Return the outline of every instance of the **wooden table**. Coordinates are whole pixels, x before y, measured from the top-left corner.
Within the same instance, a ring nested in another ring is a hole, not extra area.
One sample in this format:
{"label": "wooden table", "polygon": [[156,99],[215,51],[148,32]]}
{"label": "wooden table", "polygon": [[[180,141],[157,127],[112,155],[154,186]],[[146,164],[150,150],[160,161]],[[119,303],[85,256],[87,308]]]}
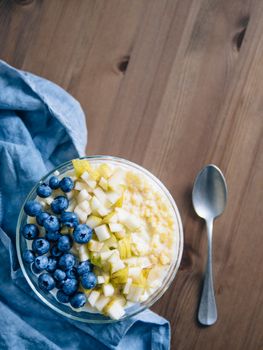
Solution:
{"label": "wooden table", "polygon": [[[178,205],[184,226],[185,246],[182,264],[175,281],[153,310],[170,320],[172,332],[171,349],[191,350],[195,349],[256,350],[263,349],[263,285],[262,182],[263,58],[263,0],[82,0],[23,1],[1,0],[0,5],[0,58],[17,67],[45,77],[62,86],[79,100],[86,113],[89,131],[88,154],[109,154],[123,157],[143,165],[159,177],[169,188]],[[191,189],[196,174],[206,163],[215,163],[224,171],[229,189],[229,199],[226,211],[214,226],[214,277],[219,316],[218,322],[213,327],[203,328],[196,323],[196,314],[206,254],[206,237],[204,225],[196,216],[191,205]]]}

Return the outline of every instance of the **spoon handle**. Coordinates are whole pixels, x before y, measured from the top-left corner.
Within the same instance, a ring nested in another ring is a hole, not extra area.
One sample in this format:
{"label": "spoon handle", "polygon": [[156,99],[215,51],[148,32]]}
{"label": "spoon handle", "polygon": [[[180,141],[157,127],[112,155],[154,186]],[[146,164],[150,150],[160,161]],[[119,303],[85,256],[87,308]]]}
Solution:
{"label": "spoon handle", "polygon": [[202,293],[198,313],[198,319],[201,324],[207,326],[212,325],[216,322],[217,318],[217,310],[214,292],[213,283],[212,260],[212,240],[213,220],[211,220],[206,222],[208,239],[208,255],[205,275]]}

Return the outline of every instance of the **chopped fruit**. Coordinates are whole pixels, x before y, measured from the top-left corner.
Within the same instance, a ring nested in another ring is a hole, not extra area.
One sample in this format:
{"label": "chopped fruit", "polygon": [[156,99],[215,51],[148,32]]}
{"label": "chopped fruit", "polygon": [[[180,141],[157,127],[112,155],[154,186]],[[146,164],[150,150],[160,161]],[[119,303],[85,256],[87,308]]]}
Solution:
{"label": "chopped fruit", "polygon": [[124,230],[124,226],[122,224],[114,223],[109,223],[109,227],[112,233],[113,232],[120,232]]}
{"label": "chopped fruit", "polygon": [[121,259],[126,259],[131,257],[131,248],[130,239],[127,237],[124,238],[118,241],[118,247]]}
{"label": "chopped fruit", "polygon": [[105,308],[105,313],[111,317],[112,319],[119,320],[125,313],[123,306],[117,301],[111,301]]}
{"label": "chopped fruit", "polygon": [[82,223],[86,222],[88,214],[82,209],[78,206],[76,206],[74,210],[74,212],[78,217],[81,223]]}
{"label": "chopped fruit", "polygon": [[81,209],[83,211],[84,211],[86,215],[89,215],[91,212],[91,210],[89,202],[87,200],[83,200],[85,201],[80,202],[77,207]]}
{"label": "chopped fruit", "polygon": [[105,297],[104,295],[101,295],[97,301],[96,301],[94,306],[95,306],[98,311],[102,311],[107,304],[109,303],[110,299],[109,297]]}
{"label": "chopped fruit", "polygon": [[87,245],[83,244],[82,246],[81,244],[78,251],[79,255],[79,259],[81,262],[84,261],[88,260],[89,258],[90,253],[89,253]]}
{"label": "chopped fruit", "polygon": [[126,283],[128,278],[128,267],[126,267],[122,269],[117,271],[111,275],[111,278],[112,282],[120,284]]}
{"label": "chopped fruit", "polygon": [[86,172],[90,172],[92,169],[90,164],[87,160],[81,159],[74,159],[73,161],[72,159],[73,166],[77,177],[80,177],[86,170]]}
{"label": "chopped fruit", "polygon": [[102,248],[104,244],[103,242],[99,242],[94,240],[90,240],[88,244],[88,249],[93,252],[99,252]]}
{"label": "chopped fruit", "polygon": [[121,197],[122,195],[122,193],[119,193],[117,192],[112,191],[107,193],[107,197],[108,201],[112,204],[111,205],[115,204]]}
{"label": "chopped fruit", "polygon": [[143,294],[144,290],[143,286],[135,284],[132,283],[130,286],[129,291],[127,295],[127,300],[134,301],[132,302],[137,302],[139,301],[142,294]]}
{"label": "chopped fruit", "polygon": [[86,189],[84,189],[80,191],[77,197],[77,199],[78,203],[79,203],[85,200],[90,200],[91,198],[91,196]]}
{"label": "chopped fruit", "polygon": [[113,189],[113,190],[119,187],[119,186],[124,184],[124,173],[122,169],[120,168],[118,168],[110,177],[108,180],[108,183],[109,187]]}
{"label": "chopped fruit", "polygon": [[112,255],[109,259],[109,260],[111,267],[111,272],[113,275],[113,273],[122,269],[125,268],[125,264],[123,262],[117,254],[112,254]]}
{"label": "chopped fruit", "polygon": [[93,190],[94,195],[96,196],[103,206],[108,207],[112,206],[111,205],[111,203],[108,198],[108,194],[107,196],[104,191],[100,188],[98,187]]}
{"label": "chopped fruit", "polygon": [[102,284],[105,283],[105,277],[103,276],[97,276],[97,282],[98,284]]}
{"label": "chopped fruit", "polygon": [[117,248],[117,246],[118,246],[116,237],[113,235],[111,235],[109,239],[108,237],[108,239],[104,241],[104,245],[103,247],[104,251],[106,248],[106,250],[108,249]]}
{"label": "chopped fruit", "polygon": [[109,190],[108,189],[108,184],[107,180],[103,177],[102,176],[99,182],[99,186],[105,191]]}
{"label": "chopped fruit", "polygon": [[102,216],[105,216],[109,214],[111,210],[110,209],[105,207],[98,199],[96,196],[93,196],[91,202],[91,207],[93,214],[95,214],[97,213]]}
{"label": "chopped fruit", "polygon": [[89,227],[94,228],[97,226],[98,226],[102,223],[102,219],[99,217],[94,215],[90,215],[92,216],[89,216],[86,222],[86,223]]}
{"label": "chopped fruit", "polygon": [[99,241],[103,241],[108,239],[109,237],[110,239],[110,233],[107,226],[105,224],[100,226],[95,227],[95,230],[94,228],[97,238],[98,236]]}
{"label": "chopped fruit", "polygon": [[96,303],[100,296],[100,292],[96,291],[92,291],[89,295],[88,297],[88,301],[91,306],[94,307]]}
{"label": "chopped fruit", "polygon": [[140,276],[141,272],[141,270],[142,270],[140,266],[136,266],[138,267],[131,267],[128,269],[128,273],[129,277],[136,278],[138,278]]}
{"label": "chopped fruit", "polygon": [[112,174],[112,172],[111,168],[106,164],[104,163],[100,165],[97,170],[101,176],[103,178],[108,179]]}
{"label": "chopped fruit", "polygon": [[107,260],[112,256],[113,252],[114,251],[108,250],[104,252],[102,252],[100,253],[101,261],[105,261]]}
{"label": "chopped fruit", "polygon": [[118,217],[120,222],[125,225],[128,229],[133,230],[135,230],[139,228],[141,224],[139,218],[138,218],[125,210],[120,208],[118,208]]}
{"label": "chopped fruit", "polygon": [[113,288],[112,284],[108,283],[109,284],[104,284],[102,287],[103,293],[105,297],[108,297],[113,295],[114,293],[114,286]]}
{"label": "chopped fruit", "polygon": [[102,221],[103,224],[116,222],[117,220],[117,214],[115,212],[111,212],[111,213],[104,217]]}
{"label": "chopped fruit", "polygon": [[82,181],[77,181],[75,184],[75,185],[74,189],[78,191],[85,190],[89,189],[88,188],[87,184]]}
{"label": "chopped fruit", "polygon": [[124,295],[125,294],[128,294],[129,292],[130,287],[132,283],[132,278],[128,278],[123,290]]}

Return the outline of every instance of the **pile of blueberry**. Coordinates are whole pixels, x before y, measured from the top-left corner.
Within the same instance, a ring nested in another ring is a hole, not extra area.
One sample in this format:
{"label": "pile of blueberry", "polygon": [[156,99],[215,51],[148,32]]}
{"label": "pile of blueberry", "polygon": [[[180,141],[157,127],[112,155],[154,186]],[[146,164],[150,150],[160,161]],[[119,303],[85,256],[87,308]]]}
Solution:
{"label": "pile of blueberry", "polygon": [[[38,279],[39,286],[43,291],[48,292],[56,287],[58,290],[56,296],[58,301],[62,303],[69,303],[75,308],[80,308],[86,303],[86,297],[84,293],[78,291],[81,284],[84,289],[91,289],[95,287],[97,283],[96,275],[92,271],[93,267],[89,260],[79,262],[77,258],[70,251],[74,241],[80,244],[88,243],[92,236],[92,229],[84,224],[80,224],[77,215],[73,212],[64,211],[69,207],[69,202],[66,196],[61,195],[54,198],[50,206],[50,212],[42,211],[42,205],[36,200],[29,201],[25,204],[24,209],[25,213],[29,216],[36,217],[37,224],[45,229],[45,237],[39,237],[39,227],[34,224],[25,224],[21,230],[22,235],[28,240],[32,240],[32,250],[25,250],[23,254],[23,258],[26,263],[31,264],[32,272],[39,274]],[[52,176],[47,184],[43,183],[38,186],[37,193],[39,197],[46,198],[52,194],[52,190],[60,189],[65,193],[70,192],[74,186],[73,180],[69,177],[64,177],[61,181],[57,176]],[[73,235],[67,234],[61,234],[61,230],[66,226],[73,230]]]}

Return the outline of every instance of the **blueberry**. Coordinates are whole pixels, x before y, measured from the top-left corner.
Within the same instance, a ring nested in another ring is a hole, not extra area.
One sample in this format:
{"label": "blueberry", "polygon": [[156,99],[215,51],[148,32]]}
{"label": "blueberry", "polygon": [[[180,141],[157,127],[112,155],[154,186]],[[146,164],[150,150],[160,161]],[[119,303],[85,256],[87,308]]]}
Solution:
{"label": "blueberry", "polygon": [[58,301],[62,303],[68,303],[69,301],[69,295],[65,294],[62,290],[59,290],[56,295]]}
{"label": "blueberry", "polygon": [[77,293],[73,295],[70,299],[70,303],[72,307],[76,308],[80,308],[80,307],[84,306],[84,305],[86,302],[86,297],[84,293],[82,292],[77,292]]}
{"label": "blueberry", "polygon": [[77,270],[74,266],[73,268],[66,270],[66,275],[69,279],[70,278],[78,279],[78,275]]}
{"label": "blueberry", "polygon": [[38,227],[34,224],[27,224],[23,226],[22,231],[21,229],[22,234],[26,239],[31,240],[37,237],[39,233],[39,231]]}
{"label": "blueberry", "polygon": [[51,257],[49,257],[48,260],[48,264],[46,270],[49,272],[54,272],[56,270],[57,264],[57,260],[55,258]]}
{"label": "blueberry", "polygon": [[66,253],[61,256],[59,260],[59,266],[63,269],[65,270],[70,269],[73,267],[76,261],[76,258],[70,253]]}
{"label": "blueberry", "polygon": [[91,289],[95,287],[97,283],[97,279],[96,275],[92,272],[88,272],[83,275],[82,274],[81,283],[83,287],[83,288],[87,289]]}
{"label": "blueberry", "polygon": [[38,278],[38,284],[41,289],[45,291],[49,291],[53,289],[55,286],[55,282],[52,276],[48,273],[42,273]]}
{"label": "blueberry", "polygon": [[60,223],[58,218],[55,216],[51,215],[45,220],[44,220],[43,224],[45,228],[48,232],[54,232],[58,231],[60,227]]}
{"label": "blueberry", "polygon": [[34,262],[31,266],[32,273],[33,271],[35,274],[39,274],[43,271],[41,270],[39,270],[36,266]]}
{"label": "blueberry", "polygon": [[49,180],[49,185],[51,189],[58,189],[59,187],[60,180],[59,179],[57,176],[52,176]]}
{"label": "blueberry", "polygon": [[73,233],[73,237],[75,241],[76,242],[81,244],[86,243],[91,240],[92,234],[92,229],[88,226],[85,224],[80,224],[75,228]]}
{"label": "blueberry", "polygon": [[62,235],[58,232],[46,232],[45,238],[49,241],[52,241],[53,242],[58,240]]}
{"label": "blueberry", "polygon": [[36,217],[36,219],[37,223],[41,226],[43,226],[44,221],[50,216],[50,214],[46,212],[40,212]]}
{"label": "blueberry", "polygon": [[26,214],[33,217],[38,215],[41,211],[42,207],[40,203],[36,201],[30,200],[32,201],[28,201],[24,206],[24,210]]}
{"label": "blueberry", "polygon": [[77,271],[79,275],[83,275],[84,274],[92,271],[92,267],[91,263],[87,260],[86,261],[80,262],[79,266],[77,267]]}
{"label": "blueberry", "polygon": [[60,251],[56,245],[54,245],[51,249],[51,255],[55,257],[59,257],[64,253]]}
{"label": "blueberry", "polygon": [[58,249],[63,252],[66,252],[70,250],[72,246],[72,240],[70,236],[71,235],[62,235],[59,239],[57,245]]}
{"label": "blueberry", "polygon": [[67,209],[69,205],[69,203],[68,199],[64,196],[58,196],[52,201],[51,206],[52,211],[56,214],[60,214],[61,213]]}
{"label": "blueberry", "polygon": [[34,261],[35,257],[34,252],[31,250],[25,250],[23,253],[23,260],[27,263],[32,263]]}
{"label": "blueberry", "polygon": [[67,278],[64,282],[62,286],[62,289],[65,294],[70,295],[74,294],[77,290],[78,288],[78,281],[75,279],[73,279]]}
{"label": "blueberry", "polygon": [[64,285],[65,280],[59,281],[55,280],[56,288],[58,289],[62,289],[63,283]]}
{"label": "blueberry", "polygon": [[61,215],[61,221],[62,225],[65,225],[71,228],[75,228],[79,223],[78,218],[76,214],[72,212],[63,212]]}
{"label": "blueberry", "polygon": [[52,194],[52,190],[47,184],[43,183],[39,185],[36,192],[37,192],[37,195],[42,198],[46,198],[50,196]]}
{"label": "blueberry", "polygon": [[69,192],[73,189],[74,185],[74,184],[73,180],[69,177],[65,177],[60,181],[59,185],[62,191],[65,192]]}
{"label": "blueberry", "polygon": [[34,240],[32,244],[32,250],[39,255],[42,255],[48,252],[50,248],[50,244],[46,239],[42,238],[38,238]]}
{"label": "blueberry", "polygon": [[40,256],[39,256],[35,258],[35,262],[34,263],[37,269],[39,270],[43,270],[47,268],[48,264],[48,257],[44,255]]}
{"label": "blueberry", "polygon": [[61,281],[65,279],[66,278],[66,274],[63,270],[57,269],[54,271],[54,277],[57,281]]}

